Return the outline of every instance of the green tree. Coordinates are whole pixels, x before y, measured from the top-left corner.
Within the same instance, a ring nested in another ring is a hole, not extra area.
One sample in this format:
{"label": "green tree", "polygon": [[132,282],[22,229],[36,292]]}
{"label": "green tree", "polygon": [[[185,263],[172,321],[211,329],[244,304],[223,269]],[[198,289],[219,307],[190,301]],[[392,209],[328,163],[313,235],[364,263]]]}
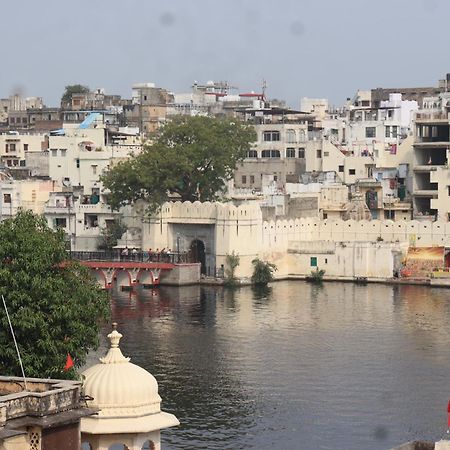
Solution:
{"label": "green tree", "polygon": [[254,269],[251,279],[252,283],[256,285],[266,285],[274,279],[273,273],[278,269],[275,264],[260,260],[259,258],[255,258],[252,262]]}
{"label": "green tree", "polygon": [[100,242],[98,246],[98,250],[112,250],[116,246],[118,241],[126,231],[127,229],[126,225],[119,219],[115,219],[111,222],[105,227],[100,230]]}
{"label": "green tree", "polygon": [[234,251],[230,254],[226,254],[226,266],[225,270],[226,280],[226,284],[230,285],[234,285],[236,282],[235,271],[238,266],[239,266],[240,262],[240,258]]}
{"label": "green tree", "polygon": [[148,213],[154,213],[173,194],[178,194],[181,201],[215,201],[226,191],[226,181],[232,178],[236,164],[244,158],[256,136],[252,126],[234,119],[203,117],[179,116],[162,127],[154,137],[151,145],[146,146],[142,153],[111,168],[102,178],[105,187],[111,191],[107,201],[114,209],[134,203],[139,200],[145,200],[148,205]]}
{"label": "green tree", "polygon": [[61,99],[61,103],[64,103],[71,102],[73,93],[74,94],[86,94],[90,92],[90,88],[88,86],[79,84],[76,84],[72,85],[67,85]]}
{"label": "green tree", "polygon": [[[88,269],[69,259],[66,250],[63,230],[54,231],[49,228],[44,217],[34,215],[29,211],[20,211],[17,216],[0,223],[0,293],[5,299],[23,361],[26,376],[33,377],[74,378],[76,374],[75,370],[62,372],[68,352],[73,357],[76,368],[83,365],[88,351],[98,345],[99,326],[109,313],[108,299],[91,276]],[[0,312],[0,374],[21,375],[17,357],[3,305]]]}

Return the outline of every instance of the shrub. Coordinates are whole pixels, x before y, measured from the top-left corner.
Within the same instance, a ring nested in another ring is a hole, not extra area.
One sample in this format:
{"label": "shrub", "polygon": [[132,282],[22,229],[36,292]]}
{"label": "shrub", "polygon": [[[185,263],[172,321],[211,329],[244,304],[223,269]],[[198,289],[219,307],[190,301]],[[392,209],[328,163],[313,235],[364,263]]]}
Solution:
{"label": "shrub", "polygon": [[252,283],[258,285],[266,285],[274,279],[273,274],[277,269],[275,264],[260,260],[261,259],[257,258],[251,261],[254,267],[253,274],[251,278]]}
{"label": "shrub", "polygon": [[321,269],[320,270],[317,266],[316,270],[311,271],[311,279],[313,282],[320,283],[323,281],[324,273],[325,275],[325,270]]}
{"label": "shrub", "polygon": [[235,269],[239,266],[240,262],[240,258],[234,251],[230,254],[226,254],[226,266],[225,270],[226,282],[228,284],[235,284],[236,280],[235,273]]}

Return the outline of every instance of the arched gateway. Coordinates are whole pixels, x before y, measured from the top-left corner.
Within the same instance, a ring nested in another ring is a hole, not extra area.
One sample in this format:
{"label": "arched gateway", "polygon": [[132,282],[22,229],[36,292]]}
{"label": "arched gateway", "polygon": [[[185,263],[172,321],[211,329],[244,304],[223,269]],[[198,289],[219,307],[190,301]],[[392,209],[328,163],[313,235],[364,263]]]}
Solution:
{"label": "arched gateway", "polygon": [[194,239],[190,245],[189,254],[189,258],[191,262],[201,263],[201,274],[206,274],[206,256],[205,245],[203,241],[198,239]]}

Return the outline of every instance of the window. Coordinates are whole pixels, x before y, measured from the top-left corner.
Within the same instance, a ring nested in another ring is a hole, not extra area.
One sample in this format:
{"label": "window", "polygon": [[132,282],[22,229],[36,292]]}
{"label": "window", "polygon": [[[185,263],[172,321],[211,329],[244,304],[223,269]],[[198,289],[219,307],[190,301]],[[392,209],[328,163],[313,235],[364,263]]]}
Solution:
{"label": "window", "polygon": [[278,181],[278,176],[276,175],[273,176],[273,181],[276,181],[274,182]]}
{"label": "window", "polygon": [[316,149],[316,155],[318,159],[322,158],[322,150],[318,149],[317,151]]}
{"label": "window", "polygon": [[66,156],[67,150],[65,149],[61,149],[61,151],[60,149],[61,157],[65,157]]}
{"label": "window", "polygon": [[25,143],[23,144],[24,150],[24,151],[28,151],[28,146],[30,145]]}
{"label": "window", "polygon": [[11,202],[11,194],[7,193],[9,194],[3,194],[3,202],[6,203],[10,204]]}
{"label": "window", "polygon": [[313,267],[317,267],[317,257],[310,257],[310,266]]}
{"label": "window", "polygon": [[52,151],[51,149],[52,157],[56,157],[57,155],[57,149],[52,149]]}
{"label": "window", "polygon": [[262,157],[265,158],[280,158],[280,151],[278,150],[263,150],[262,153]]}
{"label": "window", "polygon": [[254,150],[249,150],[247,153],[247,157],[252,158],[257,158],[258,156],[257,150],[252,149]]}
{"label": "window", "polygon": [[263,140],[267,142],[280,141],[280,132],[278,131],[265,131],[263,134]]}
{"label": "window", "polygon": [[294,148],[287,148],[286,153],[286,157],[289,158],[295,158],[295,153],[296,153]]}
{"label": "window", "polygon": [[329,156],[329,152],[327,151],[324,152],[324,157],[328,157]]}
{"label": "window", "polygon": [[303,159],[305,158],[305,149],[303,148],[299,148],[298,153],[298,158]]}
{"label": "window", "polygon": [[22,123],[25,124],[27,123],[27,117],[23,117],[22,119]]}
{"label": "window", "polygon": [[392,136],[393,138],[397,138],[398,132],[398,127],[396,126],[392,126]]}
{"label": "window", "polygon": [[448,196],[450,196],[450,186],[447,186],[448,192]]}
{"label": "window", "polygon": [[385,129],[385,136],[386,138],[390,138],[391,136],[390,126],[386,126]]}
{"label": "window", "polygon": [[54,226],[58,228],[65,228],[67,223],[67,222],[66,218],[55,218],[54,221]]}
{"label": "window", "polygon": [[92,170],[92,174],[95,175],[97,174],[97,165],[91,165]]}
{"label": "window", "polygon": [[242,175],[242,184],[246,184],[247,180],[247,179],[246,175]]}
{"label": "window", "polygon": [[16,145],[15,143],[11,143],[9,148],[10,152],[15,152],[16,150]]}
{"label": "window", "polygon": [[344,171],[344,167],[343,165],[339,165],[338,168],[338,172],[343,173]]}
{"label": "window", "polygon": [[[327,212],[326,214],[324,211],[323,216],[323,218],[324,220],[328,218]],[[326,260],[325,261],[326,263]]]}
{"label": "window", "polygon": [[250,184],[254,184],[255,180],[255,179],[254,175],[250,175]]}
{"label": "window", "polygon": [[9,144],[6,143],[5,146],[5,152],[8,153],[9,151]]}
{"label": "window", "polygon": [[365,131],[366,137],[367,138],[375,138],[376,136],[376,128],[374,127],[366,127]]}
{"label": "window", "polygon": [[295,130],[290,129],[286,131],[286,142],[289,143],[295,143],[296,141],[296,135]]}
{"label": "window", "polygon": [[355,175],[355,171],[356,173],[355,169],[349,169],[349,175]]}
{"label": "window", "polygon": [[80,160],[78,157],[76,160],[76,168],[80,168]]}
{"label": "window", "polygon": [[16,118],[12,117],[10,119],[9,117],[9,121],[11,124],[15,123],[15,119]]}

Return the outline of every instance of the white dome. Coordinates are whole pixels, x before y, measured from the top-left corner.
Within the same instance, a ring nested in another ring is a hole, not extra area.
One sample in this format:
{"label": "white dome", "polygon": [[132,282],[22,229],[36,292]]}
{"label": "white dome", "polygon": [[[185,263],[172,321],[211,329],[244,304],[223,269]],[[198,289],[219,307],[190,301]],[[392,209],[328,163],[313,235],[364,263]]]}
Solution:
{"label": "white dome", "polygon": [[88,399],[86,404],[91,408],[97,408],[101,411],[94,417],[89,417],[82,421],[82,431],[91,432],[101,432],[113,425],[117,432],[145,432],[154,429],[159,429],[180,424],[175,416],[160,411],[161,398],[158,393],[158,385],[156,379],[148,372],[142,368],[129,362],[130,358],[124,357],[119,347],[119,342],[122,336],[116,329],[116,324],[113,324],[114,329],[108,336],[111,342],[111,347],[105,357],[100,359],[100,363],[89,368],[83,372],[84,380],[83,390]]}

